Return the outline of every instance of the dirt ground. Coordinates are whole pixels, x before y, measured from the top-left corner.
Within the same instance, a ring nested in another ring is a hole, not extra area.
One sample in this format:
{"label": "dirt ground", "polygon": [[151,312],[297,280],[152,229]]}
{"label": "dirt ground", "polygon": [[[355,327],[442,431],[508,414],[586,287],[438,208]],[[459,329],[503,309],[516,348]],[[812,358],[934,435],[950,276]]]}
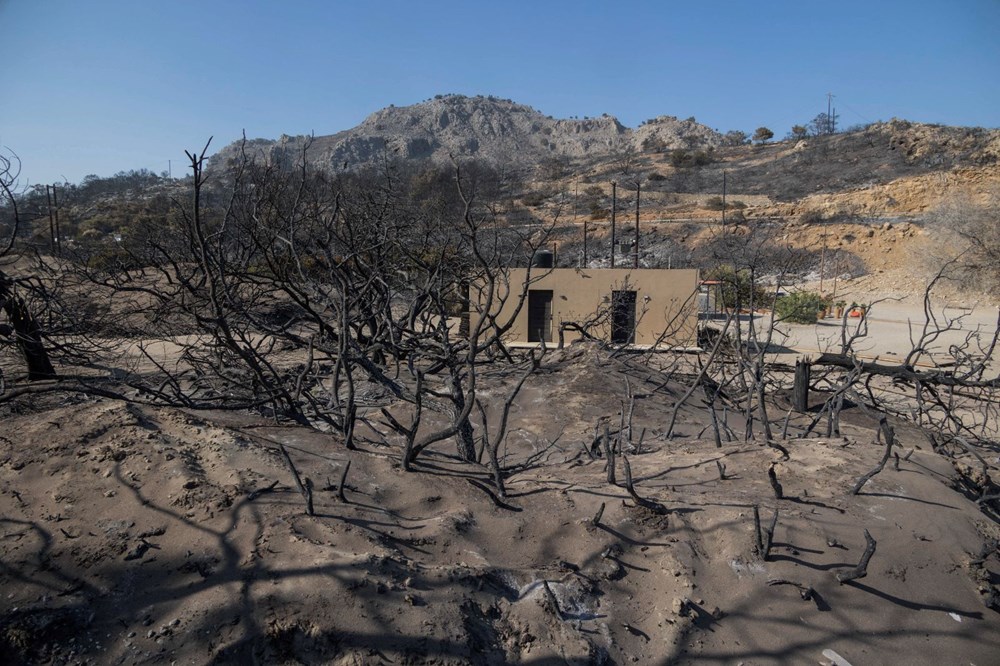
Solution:
{"label": "dirt ground", "polygon": [[[852,408],[844,412],[842,437],[783,440],[788,456],[757,441],[727,441],[717,449],[706,431],[709,419],[701,402],[682,409],[675,440],[662,435],[671,407],[683,389],[640,359],[616,359],[590,345],[576,345],[546,357],[541,374],[519,395],[504,455],[510,497],[495,502],[486,469],[459,462],[450,442],[434,448],[407,474],[399,466],[399,444],[378,421],[383,398],[371,391],[360,450],[347,451],[337,437],[236,413],[198,413],[59,394],[8,405],[0,434],[0,660],[4,663],[158,663],[503,664],[829,663],[994,664],[1000,654],[1000,614],[986,606],[1000,583],[996,524],[957,488],[955,465],[930,450],[921,435],[897,423],[902,461],[874,477],[856,497],[848,490],[882,455],[869,419]],[[601,417],[617,430],[627,376],[638,398],[629,460],[638,495],[663,507],[664,512],[638,505],[621,485],[625,468],[616,461],[617,485],[608,484],[604,459],[586,452]],[[835,576],[859,564],[867,529],[878,544],[866,577],[841,585]],[[315,515],[308,516],[278,444],[315,488]],[[754,506],[765,526],[779,512],[768,558],[755,547]],[[517,371],[497,370],[484,381],[489,395],[516,381]],[[772,463],[784,494],[777,500],[766,475]],[[351,464],[340,501],[341,472]],[[793,417],[791,433],[810,417]]]}

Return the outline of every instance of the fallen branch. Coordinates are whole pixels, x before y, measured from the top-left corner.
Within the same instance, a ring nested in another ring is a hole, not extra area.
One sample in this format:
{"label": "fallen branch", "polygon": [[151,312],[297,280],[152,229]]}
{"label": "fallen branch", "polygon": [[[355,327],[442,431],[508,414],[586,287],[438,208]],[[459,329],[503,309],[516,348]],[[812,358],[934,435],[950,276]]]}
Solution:
{"label": "fallen branch", "polygon": [[767,581],[767,586],[789,585],[798,589],[800,596],[804,601],[808,601],[812,599],[815,593],[813,588],[794,581],[783,579],[774,579]]}
{"label": "fallen branch", "polygon": [[786,461],[790,459],[790,455],[788,450],[782,445],[776,442],[772,441],[768,441],[766,444],[768,447],[778,451],[782,454],[782,461]]}
{"label": "fallen branch", "polygon": [[844,354],[831,354],[825,353],[814,361],[814,365],[831,365],[851,369],[858,368],[866,374],[890,377],[930,385],[939,385],[966,388],[1000,388],[1000,376],[992,379],[978,381],[956,377],[954,372],[941,370],[918,371],[903,365],[888,365],[875,362],[863,362],[851,356]]}
{"label": "fallen branch", "polygon": [[866,548],[858,565],[850,571],[839,573],[836,576],[838,583],[843,584],[852,580],[863,578],[867,575],[867,567],[871,558],[875,552],[877,544],[866,528],[864,534],[866,541]]}
{"label": "fallen branch", "polygon": [[499,508],[515,512],[522,512],[521,508],[508,504],[495,494],[493,490],[484,484],[474,479],[467,479],[467,482],[474,487],[488,495],[492,502]]}

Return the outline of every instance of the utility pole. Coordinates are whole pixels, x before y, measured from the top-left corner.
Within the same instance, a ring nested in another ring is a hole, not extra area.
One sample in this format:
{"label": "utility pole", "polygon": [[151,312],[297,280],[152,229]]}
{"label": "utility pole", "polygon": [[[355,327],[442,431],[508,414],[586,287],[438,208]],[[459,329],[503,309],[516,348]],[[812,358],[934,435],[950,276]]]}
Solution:
{"label": "utility pole", "polygon": [[53,215],[51,190],[50,185],[46,185],[47,200],[48,206],[48,214],[50,226],[50,254],[55,257],[55,251],[56,235]]}
{"label": "utility pole", "polygon": [[821,254],[820,281],[820,295],[823,296],[824,292],[825,257],[827,245],[827,235],[825,229],[822,235],[823,243]]}
{"label": "utility pole", "polygon": [[827,134],[833,134],[835,130],[835,123],[834,119],[832,115],[832,100],[834,96],[831,92],[827,94],[828,100],[827,125]]}
{"label": "utility pole", "polygon": [[54,209],[55,242],[56,255],[61,257],[61,235],[59,223],[57,192],[56,185],[52,184],[52,201]]}
{"label": "utility pole", "polygon": [[578,186],[579,182],[575,180],[574,185],[574,199],[573,214],[573,218],[574,226],[577,222],[578,204]]}
{"label": "utility pole", "polygon": [[639,266],[639,244],[640,234],[639,229],[640,201],[641,183],[637,182],[637,187],[635,219],[635,235],[633,252],[634,254],[634,262],[633,267],[638,270]]}
{"label": "utility pole", "polygon": [[616,189],[617,185],[616,181],[612,181],[612,200],[611,223],[611,250],[610,267],[615,269],[615,256],[616,234]]}
{"label": "utility pole", "polygon": [[723,169],[723,181],[722,204],[722,225],[725,226],[726,222],[726,201],[727,179],[727,172]]}

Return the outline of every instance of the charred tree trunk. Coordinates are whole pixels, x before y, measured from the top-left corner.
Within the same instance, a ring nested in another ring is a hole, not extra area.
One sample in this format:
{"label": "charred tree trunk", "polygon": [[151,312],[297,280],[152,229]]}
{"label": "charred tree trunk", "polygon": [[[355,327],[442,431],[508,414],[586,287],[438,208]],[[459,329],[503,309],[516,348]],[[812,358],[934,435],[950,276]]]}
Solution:
{"label": "charred tree trunk", "polygon": [[810,377],[811,365],[809,361],[805,359],[801,359],[796,362],[795,368],[792,400],[795,411],[802,412],[808,411],[808,400]]}
{"label": "charred tree trunk", "polygon": [[13,292],[11,279],[0,273],[0,306],[10,323],[16,344],[24,359],[28,370],[28,380],[33,381],[55,377],[56,373],[42,341],[41,328],[23,300]]}
{"label": "charred tree trunk", "polygon": [[476,449],[473,425],[468,417],[468,411],[466,407],[466,396],[463,390],[460,373],[453,370],[452,377],[451,398],[454,414],[457,421],[457,431],[455,435],[458,453],[465,462],[476,462]]}

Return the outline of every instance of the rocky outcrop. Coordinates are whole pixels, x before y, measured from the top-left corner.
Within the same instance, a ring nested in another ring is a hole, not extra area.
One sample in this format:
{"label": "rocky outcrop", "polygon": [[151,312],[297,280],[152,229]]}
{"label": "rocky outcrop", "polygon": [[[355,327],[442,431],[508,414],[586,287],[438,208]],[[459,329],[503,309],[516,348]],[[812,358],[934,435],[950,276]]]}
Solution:
{"label": "rocky outcrop", "polygon": [[[355,168],[385,158],[446,160],[453,156],[473,156],[487,160],[535,164],[549,157],[573,158],[596,157],[627,149],[709,148],[721,144],[721,134],[691,119],[681,120],[668,116],[662,116],[646,123],[637,130],[627,128],[611,115],[580,119],[553,119],[528,106],[493,97],[447,95],[406,107],[388,107],[374,113],[356,127],[333,135],[310,138],[283,136],[276,141],[254,140],[245,148],[250,155],[277,163],[299,159],[308,144],[307,158],[313,165],[335,170]],[[225,147],[213,158],[212,166],[223,165],[240,157],[239,143]]]}

